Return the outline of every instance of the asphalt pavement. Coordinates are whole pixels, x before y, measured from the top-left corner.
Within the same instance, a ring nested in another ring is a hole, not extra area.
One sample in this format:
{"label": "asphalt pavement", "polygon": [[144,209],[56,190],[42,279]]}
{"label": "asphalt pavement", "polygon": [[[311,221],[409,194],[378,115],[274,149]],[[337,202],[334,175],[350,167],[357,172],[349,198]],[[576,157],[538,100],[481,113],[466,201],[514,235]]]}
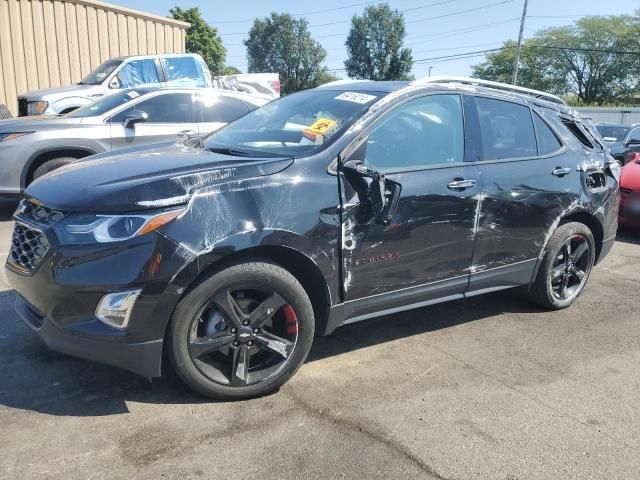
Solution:
{"label": "asphalt pavement", "polygon": [[[640,479],[640,267],[640,233],[622,232],[609,257],[595,270],[584,294],[572,308],[559,312],[545,312],[508,291],[379,318],[339,329],[332,337],[318,339],[308,360],[296,376],[277,393],[261,399],[232,403],[211,402],[187,391],[170,378],[149,382],[130,373],[51,352],[13,312],[13,293],[8,285],[0,285],[0,479],[199,479],[414,478],[437,479]],[[9,246],[11,208],[9,204],[0,213],[0,250],[3,263]]]}

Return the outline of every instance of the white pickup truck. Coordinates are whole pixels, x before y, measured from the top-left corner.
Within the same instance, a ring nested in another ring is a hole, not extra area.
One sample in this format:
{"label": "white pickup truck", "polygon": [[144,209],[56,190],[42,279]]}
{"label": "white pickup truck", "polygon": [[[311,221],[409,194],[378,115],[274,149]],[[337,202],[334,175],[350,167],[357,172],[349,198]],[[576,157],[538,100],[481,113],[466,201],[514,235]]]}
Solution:
{"label": "white pickup truck", "polygon": [[64,114],[91,103],[100,98],[130,88],[164,87],[207,88],[211,87],[244,92],[270,99],[280,97],[280,85],[278,73],[244,74],[213,78],[204,60],[198,54],[161,54],[128,57],[120,57],[107,60],[76,84],[28,92],[18,97],[18,116],[26,116],[48,114]]}

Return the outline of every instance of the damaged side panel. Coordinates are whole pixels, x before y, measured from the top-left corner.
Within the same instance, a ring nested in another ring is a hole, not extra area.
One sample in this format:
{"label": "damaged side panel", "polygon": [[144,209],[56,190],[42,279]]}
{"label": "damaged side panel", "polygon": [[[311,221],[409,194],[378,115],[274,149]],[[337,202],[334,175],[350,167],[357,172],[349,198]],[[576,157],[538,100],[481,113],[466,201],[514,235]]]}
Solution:
{"label": "damaged side panel", "polygon": [[224,257],[245,250],[269,246],[276,246],[293,249],[303,254],[319,268],[328,285],[330,298],[339,299],[339,258],[338,242],[340,236],[338,187],[336,177],[326,172],[326,166],[310,157],[298,160],[290,167],[278,174],[245,178],[232,178],[222,179],[211,186],[197,191],[192,197],[184,215],[165,227],[162,232],[193,253],[197,259],[199,272]]}

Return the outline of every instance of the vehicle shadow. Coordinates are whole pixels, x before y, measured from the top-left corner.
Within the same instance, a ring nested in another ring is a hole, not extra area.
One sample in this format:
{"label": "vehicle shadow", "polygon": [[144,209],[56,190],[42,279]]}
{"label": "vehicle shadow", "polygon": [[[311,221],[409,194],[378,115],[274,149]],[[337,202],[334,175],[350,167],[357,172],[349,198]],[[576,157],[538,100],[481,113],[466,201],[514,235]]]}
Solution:
{"label": "vehicle shadow", "polygon": [[[150,383],[137,375],[118,369],[74,358],[51,351],[12,311],[13,291],[0,293],[0,360],[0,404],[14,409],[29,410],[57,416],[102,416],[128,413],[127,402],[162,404],[192,404],[213,402],[188,390],[170,373]],[[306,362],[315,362],[333,356],[399,339],[443,329],[469,322],[477,321],[506,312],[521,313],[542,311],[522,300],[514,293],[507,291],[467,300],[456,301],[374,319],[340,328],[331,336],[317,338]]]}
{"label": "vehicle shadow", "polygon": [[640,231],[627,228],[623,227],[620,227],[617,233],[616,237],[616,241],[638,245],[640,245]]}

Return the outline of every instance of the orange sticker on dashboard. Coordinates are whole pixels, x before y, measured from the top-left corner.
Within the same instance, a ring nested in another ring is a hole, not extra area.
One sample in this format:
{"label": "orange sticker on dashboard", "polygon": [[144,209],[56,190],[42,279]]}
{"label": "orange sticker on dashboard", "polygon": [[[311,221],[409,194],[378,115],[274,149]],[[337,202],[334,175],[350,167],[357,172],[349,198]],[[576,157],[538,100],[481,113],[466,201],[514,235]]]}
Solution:
{"label": "orange sticker on dashboard", "polygon": [[337,121],[322,117],[314,122],[311,126],[305,129],[306,134],[307,133],[325,135],[329,131],[337,125]]}

